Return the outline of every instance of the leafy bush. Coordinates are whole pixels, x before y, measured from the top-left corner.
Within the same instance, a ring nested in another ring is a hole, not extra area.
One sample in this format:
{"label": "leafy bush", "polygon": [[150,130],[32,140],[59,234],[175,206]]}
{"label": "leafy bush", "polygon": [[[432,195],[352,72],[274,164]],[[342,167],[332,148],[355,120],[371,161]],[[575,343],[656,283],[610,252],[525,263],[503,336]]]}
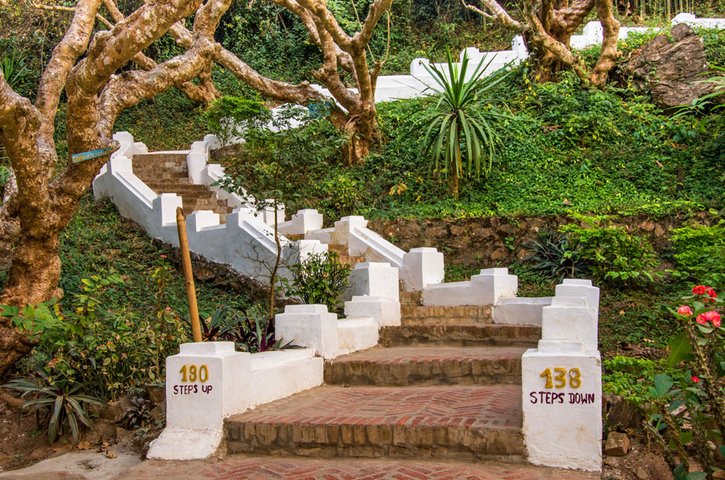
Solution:
{"label": "leafy bush", "polygon": [[260,100],[229,96],[224,96],[214,101],[204,114],[208,130],[218,137],[222,145],[226,145],[236,138],[242,138],[247,130],[261,126],[271,118],[269,111]]}
{"label": "leafy bush", "polygon": [[286,289],[288,295],[300,297],[305,304],[322,304],[327,306],[329,311],[336,311],[338,300],[348,285],[351,266],[340,262],[337,255],[333,250],[318,254],[311,254],[303,261],[289,267],[292,273],[292,278]]}
{"label": "leafy bush", "polygon": [[604,360],[602,364],[603,368],[603,374],[602,379],[604,392],[621,396],[638,404],[642,403],[648,398],[649,386],[648,381],[663,367],[659,363],[649,359],[620,356],[616,356],[611,359]]}
{"label": "leafy bush", "polygon": [[203,337],[209,341],[233,341],[238,350],[253,353],[287,348],[289,343],[283,344],[281,339],[275,339],[274,323],[263,307],[255,306],[238,312],[227,306],[221,306],[213,315],[202,322]]}
{"label": "leafy bush", "polygon": [[325,216],[332,219],[336,219],[353,214],[360,201],[362,185],[356,180],[349,175],[342,173],[335,177],[324,181],[320,187],[322,204],[321,209]]}
{"label": "leafy bush", "polygon": [[[714,473],[725,468],[725,442],[722,437],[725,432],[725,406],[723,382],[725,375],[725,329],[722,325],[718,304],[722,303],[714,289],[703,285],[698,285],[692,288],[692,295],[683,298],[683,302],[672,314],[684,329],[670,343],[669,366],[678,366],[677,375],[661,373],[654,376],[648,397],[649,423],[646,425],[673,471],[676,480],[685,480],[713,478]],[[690,459],[693,455],[702,471],[690,473]]]}
{"label": "leafy bush", "polygon": [[65,312],[56,304],[29,305],[20,310],[15,307],[4,307],[2,315],[11,319],[20,330],[28,332],[37,342],[33,353],[26,361],[30,372],[42,372],[54,385],[84,385],[84,392],[103,398],[113,398],[130,388],[142,386],[147,383],[161,380],[165,358],[177,350],[178,344],[186,338],[187,333],[179,316],[169,307],[161,309],[154,320],[139,318],[138,313],[126,310],[118,311],[107,311],[103,306],[116,288],[123,286],[123,281],[117,274],[104,277],[95,276],[89,279],[82,279],[82,293],[73,294],[72,311]]}
{"label": "leafy bush", "polygon": [[583,246],[576,241],[572,242],[568,236],[552,232],[545,231],[539,234],[539,238],[527,246],[534,252],[524,260],[533,264],[532,268],[546,277],[560,281],[565,278],[582,278],[589,274],[590,268],[584,258]]}
{"label": "leafy bush", "polygon": [[69,428],[72,434],[74,444],[78,443],[80,435],[80,424],[91,427],[92,422],[86,410],[86,405],[103,405],[102,401],[94,397],[79,393],[85,386],[81,384],[74,384],[64,379],[52,378],[42,371],[38,371],[37,377],[30,379],[14,379],[2,386],[22,392],[22,398],[31,397],[23,403],[23,407],[38,407],[41,426],[47,428],[48,438],[52,444],[58,435],[63,435],[65,429]]}
{"label": "leafy bush", "polygon": [[708,283],[713,284],[723,283],[725,272],[725,221],[721,220],[713,226],[699,225],[687,226],[673,230],[670,238],[678,273],[688,279],[699,278]]}
{"label": "leafy bush", "polygon": [[560,231],[568,236],[570,241],[581,250],[580,258],[591,266],[592,275],[598,280],[620,285],[635,282],[651,282],[660,275],[655,270],[658,265],[658,259],[651,243],[645,238],[637,235],[631,234],[622,226],[607,224],[607,221],[591,217],[578,216],[584,223],[584,227],[577,224],[568,224],[561,227]]}

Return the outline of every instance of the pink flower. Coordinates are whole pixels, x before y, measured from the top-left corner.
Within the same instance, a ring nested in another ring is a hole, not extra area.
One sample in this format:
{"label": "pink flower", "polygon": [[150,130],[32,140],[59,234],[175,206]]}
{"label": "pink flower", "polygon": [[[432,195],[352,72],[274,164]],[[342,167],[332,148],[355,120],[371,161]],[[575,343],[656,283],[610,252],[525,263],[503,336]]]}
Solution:
{"label": "pink flower", "polygon": [[696,322],[701,325],[705,325],[708,323],[712,323],[713,326],[719,328],[721,324],[721,315],[715,310],[711,311],[705,312],[697,316]]}
{"label": "pink flower", "polygon": [[166,259],[167,257],[167,255],[163,254],[161,254],[160,257],[162,259]]}
{"label": "pink flower", "polygon": [[677,310],[677,313],[680,315],[687,316],[691,316],[693,313],[690,307],[685,305],[681,305]]}
{"label": "pink flower", "polygon": [[700,382],[700,381],[699,377],[695,376],[692,376],[691,381],[692,379],[692,382],[696,384]]}
{"label": "pink flower", "polygon": [[698,285],[694,287],[693,286],[692,293],[696,295],[701,295],[705,294],[706,291],[706,287],[703,285]]}

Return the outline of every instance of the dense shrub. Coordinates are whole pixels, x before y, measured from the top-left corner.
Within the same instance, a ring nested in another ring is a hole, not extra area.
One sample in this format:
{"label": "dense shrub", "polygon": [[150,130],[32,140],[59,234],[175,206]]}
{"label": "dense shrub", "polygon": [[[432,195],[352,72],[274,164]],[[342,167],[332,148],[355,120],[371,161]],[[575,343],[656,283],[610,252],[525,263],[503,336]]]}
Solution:
{"label": "dense shrub", "polygon": [[573,223],[562,226],[559,230],[568,236],[571,242],[579,248],[579,256],[586,264],[590,266],[593,277],[600,281],[620,285],[635,283],[651,282],[660,275],[655,271],[659,262],[651,243],[644,237],[629,233],[625,227],[611,224],[605,220],[589,217],[577,217],[583,221],[583,226]]}
{"label": "dense shrub", "polygon": [[722,283],[725,278],[725,221],[721,221],[712,226],[702,225],[687,226],[672,230],[671,238],[673,253],[677,268],[677,273],[689,280],[700,279],[707,283],[715,285]]}

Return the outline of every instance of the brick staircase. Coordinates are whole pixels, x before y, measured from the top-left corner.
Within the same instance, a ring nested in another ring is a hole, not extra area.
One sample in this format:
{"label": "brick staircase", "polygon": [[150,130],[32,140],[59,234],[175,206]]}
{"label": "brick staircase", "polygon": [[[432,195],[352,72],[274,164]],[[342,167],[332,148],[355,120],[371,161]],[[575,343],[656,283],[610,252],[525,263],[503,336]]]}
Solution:
{"label": "brick staircase", "polygon": [[229,453],[288,455],[323,457],[380,457],[479,460],[503,460],[514,463],[523,463],[525,452],[522,432],[521,385],[521,356],[526,348],[534,346],[540,335],[539,327],[499,325],[492,324],[491,307],[428,307],[420,305],[420,295],[402,293],[401,297],[402,325],[381,329],[381,346],[326,361],[324,373],[326,385],[257,408],[251,411],[228,418],[226,424]]}
{"label": "brick staircase", "polygon": [[186,215],[198,210],[211,210],[220,215],[220,223],[225,223],[226,215],[233,212],[233,208],[228,206],[226,201],[218,200],[215,194],[205,185],[198,185],[189,183],[186,153],[168,152],[157,152],[148,154],[136,154],[133,158],[133,170],[135,175],[145,183],[156,193],[175,193],[182,198],[183,210]]}

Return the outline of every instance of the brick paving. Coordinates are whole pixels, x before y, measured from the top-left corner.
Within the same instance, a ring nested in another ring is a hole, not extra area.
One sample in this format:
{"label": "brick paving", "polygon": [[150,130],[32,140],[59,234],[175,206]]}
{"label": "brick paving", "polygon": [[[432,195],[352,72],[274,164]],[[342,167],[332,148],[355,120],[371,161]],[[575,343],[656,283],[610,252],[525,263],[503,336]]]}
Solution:
{"label": "brick paving", "polygon": [[403,325],[469,325],[492,324],[492,306],[426,306],[406,304],[401,304],[401,321]]}
{"label": "brick paving", "polygon": [[524,452],[521,428],[522,419],[520,386],[498,385],[492,386],[382,387],[352,387],[324,386],[265,405],[225,420],[230,453],[260,453],[332,456],[381,457],[431,456],[438,458],[508,458],[519,461]]}
{"label": "brick paving", "polygon": [[499,383],[510,384],[521,383],[521,357],[526,347],[510,346],[506,347],[486,346],[451,346],[421,345],[386,348],[378,347],[340,357],[326,363],[325,368],[325,383],[331,384],[378,385],[393,385],[402,386],[415,384],[420,385],[461,384],[490,384]]}
{"label": "brick paving", "polygon": [[523,465],[505,464],[492,462],[480,463],[442,462],[390,459],[324,459],[277,457],[252,457],[237,455],[220,460],[177,462],[145,461],[122,475],[120,480],[276,480],[475,480],[595,480],[601,477],[595,474]]}
{"label": "brick paving", "polygon": [[517,345],[535,347],[541,335],[541,327],[525,325],[509,325],[482,324],[478,325],[441,325],[437,326],[425,325],[405,325],[397,327],[381,327],[380,332],[380,343],[384,346],[430,344],[441,345]]}

